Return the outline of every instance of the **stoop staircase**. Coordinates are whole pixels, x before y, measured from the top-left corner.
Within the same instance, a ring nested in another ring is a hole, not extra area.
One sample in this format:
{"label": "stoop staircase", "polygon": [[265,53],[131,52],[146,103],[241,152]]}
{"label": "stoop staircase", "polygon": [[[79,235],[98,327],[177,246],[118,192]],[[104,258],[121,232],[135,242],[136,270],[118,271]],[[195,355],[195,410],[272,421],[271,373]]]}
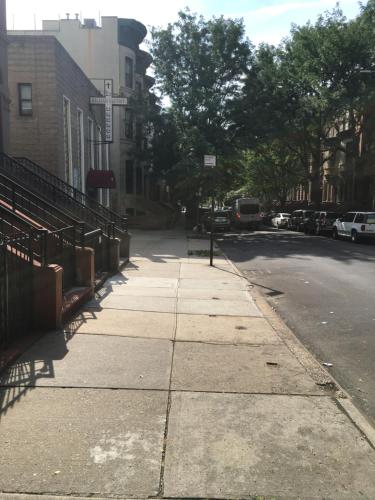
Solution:
{"label": "stoop staircase", "polygon": [[127,219],[118,215],[25,158],[17,160],[2,153],[0,157],[0,370],[3,358],[1,351],[19,338],[29,337],[31,330],[56,328],[85,300],[92,296],[94,287],[98,288],[108,274],[117,271],[119,265],[129,258],[129,235],[127,229]]}
{"label": "stoop staircase", "polygon": [[2,153],[0,156],[0,173],[12,179],[20,185],[26,188],[36,194],[41,198],[56,206],[75,219],[93,229],[101,228],[103,232],[107,230],[108,225],[112,225],[114,236],[120,239],[120,254],[125,260],[129,258],[129,237],[127,227],[127,218],[120,216],[102,205],[96,201],[49,172],[27,158],[14,158]]}

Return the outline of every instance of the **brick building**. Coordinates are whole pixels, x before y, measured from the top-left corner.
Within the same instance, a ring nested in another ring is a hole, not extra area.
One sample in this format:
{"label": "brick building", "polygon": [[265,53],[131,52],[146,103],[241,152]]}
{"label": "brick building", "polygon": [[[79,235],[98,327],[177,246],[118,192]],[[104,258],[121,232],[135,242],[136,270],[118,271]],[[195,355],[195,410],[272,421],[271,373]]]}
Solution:
{"label": "brick building", "polygon": [[[26,156],[85,193],[87,172],[90,168],[99,169],[108,169],[108,146],[102,144],[102,131],[104,127],[104,110],[100,107],[90,107],[90,97],[102,95],[54,36],[30,36],[10,35],[8,48],[10,108],[10,134],[9,153],[13,156]],[[99,200],[108,205],[108,192],[99,192]]]}
{"label": "brick building", "polygon": [[101,17],[101,27],[92,19],[85,19],[82,24],[76,15],[76,19],[68,17],[67,19],[43,21],[42,31],[14,31],[9,33],[30,36],[54,36],[61,43],[99,91],[104,92],[104,81],[110,79],[113,83],[113,95],[128,98],[128,106],[113,106],[113,139],[109,151],[111,169],[115,172],[118,189],[111,191],[111,206],[117,211],[134,215],[148,212],[154,214],[156,207],[149,201],[151,164],[146,158],[145,153],[149,145],[149,132],[143,110],[152,102],[152,96],[149,91],[155,80],[145,73],[152,61],[151,55],[139,48],[147,33],[145,26],[136,20],[113,17]]}
{"label": "brick building", "polygon": [[0,0],[0,151],[7,151],[8,146],[9,124],[9,109],[8,86],[7,63],[7,39],[6,16],[6,4],[5,0]]}

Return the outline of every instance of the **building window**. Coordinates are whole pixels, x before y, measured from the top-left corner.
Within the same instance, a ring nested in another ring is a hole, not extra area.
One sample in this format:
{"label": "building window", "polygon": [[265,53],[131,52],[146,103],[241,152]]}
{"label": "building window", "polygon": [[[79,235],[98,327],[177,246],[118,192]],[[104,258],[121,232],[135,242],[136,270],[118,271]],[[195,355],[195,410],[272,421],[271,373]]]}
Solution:
{"label": "building window", "polygon": [[136,145],[138,149],[140,149],[142,148],[143,130],[143,126],[141,121],[140,120],[136,120]]}
{"label": "building window", "polygon": [[19,114],[22,116],[32,116],[32,85],[29,83],[18,83],[19,99]]}
{"label": "building window", "polygon": [[83,113],[81,109],[77,109],[77,163],[74,169],[74,174],[73,183],[76,188],[83,190],[84,168],[84,128]]}
{"label": "building window", "polygon": [[142,100],[143,95],[142,94],[142,85],[140,81],[136,81],[136,94],[138,102],[141,102]]}
{"label": "building window", "polygon": [[130,57],[125,57],[125,86],[132,89],[133,87],[133,61]]}
{"label": "building window", "polygon": [[127,192],[126,191],[126,164],[124,168],[120,168],[120,191],[123,193]]}
{"label": "building window", "polygon": [[70,101],[67,97],[63,97],[63,116],[64,138],[64,150],[65,172],[65,181],[72,185],[72,150],[71,127],[71,122]]}
{"label": "building window", "polygon": [[133,139],[133,125],[134,119],[133,114],[133,110],[129,109],[125,109],[125,137],[128,139]]}
{"label": "building window", "polygon": [[143,171],[142,167],[138,166],[136,170],[136,192],[138,195],[142,195],[143,193]]}
{"label": "building window", "polygon": [[132,160],[128,160],[125,162],[126,176],[126,193],[131,194],[134,192],[134,161]]}
{"label": "building window", "polygon": [[94,124],[93,120],[90,118],[88,120],[88,146],[89,160],[89,164],[88,162],[89,169],[95,169],[95,147],[94,128]]}

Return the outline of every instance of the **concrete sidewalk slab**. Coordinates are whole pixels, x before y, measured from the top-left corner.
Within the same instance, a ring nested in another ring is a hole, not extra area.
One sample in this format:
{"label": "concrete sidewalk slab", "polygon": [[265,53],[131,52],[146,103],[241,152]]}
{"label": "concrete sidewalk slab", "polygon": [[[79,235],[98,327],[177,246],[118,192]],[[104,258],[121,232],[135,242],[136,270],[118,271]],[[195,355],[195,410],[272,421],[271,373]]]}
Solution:
{"label": "concrete sidewalk slab", "polygon": [[75,389],[36,389],[27,393],[1,420],[0,447],[0,490],[18,493],[114,496],[151,496],[158,494],[167,400],[167,392],[143,391],[122,391]]}
{"label": "concrete sidewalk slab", "polygon": [[175,279],[179,278],[180,273],[179,269],[175,270],[169,270],[169,264],[163,264],[164,268],[147,268],[143,269],[142,267],[136,270],[134,269],[129,271],[127,270],[123,271],[123,275],[127,278],[137,278],[141,277],[156,278],[175,278]]}
{"label": "concrete sidewalk slab", "polygon": [[[175,315],[171,313],[167,313],[136,311],[120,310],[103,309],[99,311],[92,309],[78,313],[71,325],[66,328],[69,331],[72,327],[75,333],[84,334],[91,334],[114,335],[129,337],[141,337],[167,339],[172,340],[174,336],[176,320]],[[168,289],[158,289],[162,291]]]}
{"label": "concrete sidewalk slab", "polygon": [[[193,342],[178,342],[175,347],[172,374],[172,390],[220,392],[257,393],[292,394],[308,394],[321,395],[322,392],[306,371],[286,347],[282,345],[266,345],[260,346],[216,344],[205,344]],[[276,365],[266,363],[278,363]]]}
{"label": "concrete sidewalk slab", "polygon": [[280,344],[281,340],[269,324],[266,319],[255,317],[230,317],[224,316],[190,315],[178,314],[176,340],[181,341],[204,342],[239,344]]}
{"label": "concrete sidewalk slab", "polygon": [[87,308],[103,309],[105,308],[110,309],[140,311],[153,312],[174,313],[176,310],[176,298],[164,297],[147,296],[149,297],[116,295],[115,292],[103,298],[97,298],[93,299],[86,304]]}
{"label": "concrete sidewalk slab", "polygon": [[253,301],[247,300],[249,301],[225,300],[213,300],[191,299],[179,298],[177,302],[177,310],[178,314],[189,314],[212,315],[241,316],[253,316],[262,317],[261,313]]}
{"label": "concrete sidewalk slab", "polygon": [[[141,271],[148,271],[152,272],[163,271],[167,268],[172,273],[179,272],[180,268],[180,263],[162,263],[144,262],[138,263],[132,259],[122,272],[124,275],[134,273]],[[152,276],[152,274],[149,275]]]}
{"label": "concrete sidewalk slab", "polygon": [[178,282],[178,278],[163,278],[141,277],[133,277],[125,278],[124,276],[122,277],[123,281],[121,282],[108,280],[108,283],[112,285],[119,285],[129,287],[141,287],[172,288],[177,288]]}
{"label": "concrete sidewalk slab", "polygon": [[195,264],[182,264],[181,267],[180,278],[195,278],[199,277],[203,279],[228,280],[241,280],[242,278],[233,272],[233,268],[229,267],[227,269],[223,268],[217,268],[213,267]]}
{"label": "concrete sidewalk slab", "polygon": [[216,300],[228,300],[243,301],[247,302],[251,300],[251,299],[247,291],[239,290],[240,291],[232,290],[222,290],[198,289],[200,290],[192,289],[178,289],[178,298],[189,299]]}
{"label": "concrete sidewalk slab", "polygon": [[[152,339],[124,338],[116,336],[94,335],[75,335],[66,345],[63,333],[54,333],[47,335],[35,344],[23,355],[17,361],[11,368],[0,377],[0,385],[17,385],[63,387],[84,387],[150,389],[168,389],[171,365],[172,343],[166,340]],[[28,381],[24,381],[24,372],[28,368],[33,376]]]}
{"label": "concrete sidewalk slab", "polygon": [[282,396],[174,393],[172,398],[166,455],[164,496],[181,498],[247,498],[259,495],[275,498],[323,498],[335,500],[367,498],[375,498],[375,454],[373,449],[331,399],[327,397]]}
{"label": "concrete sidewalk slab", "polygon": [[150,297],[170,297],[172,298],[177,296],[177,289],[164,287],[165,288],[151,287],[142,287],[130,286],[114,285],[107,289],[105,287],[96,293],[96,297],[106,295],[112,293],[117,296]]}
{"label": "concrete sidewalk slab", "polygon": [[216,279],[202,279],[194,278],[196,279],[187,278],[183,278],[185,279],[180,279],[179,288],[197,289],[224,290],[247,290],[248,287],[246,282],[244,280]]}

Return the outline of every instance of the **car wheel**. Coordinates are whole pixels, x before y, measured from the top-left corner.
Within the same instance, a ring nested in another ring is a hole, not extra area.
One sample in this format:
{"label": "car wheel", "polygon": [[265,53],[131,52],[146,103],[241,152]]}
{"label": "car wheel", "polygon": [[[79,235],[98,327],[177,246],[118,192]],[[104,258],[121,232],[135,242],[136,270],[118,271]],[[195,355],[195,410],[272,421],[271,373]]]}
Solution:
{"label": "car wheel", "polygon": [[358,243],[359,239],[359,238],[358,234],[356,230],[352,230],[351,233],[351,241],[354,243]]}
{"label": "car wheel", "polygon": [[332,231],[332,238],[338,240],[336,239],[340,239],[339,238],[338,232],[336,227],[334,227]]}

